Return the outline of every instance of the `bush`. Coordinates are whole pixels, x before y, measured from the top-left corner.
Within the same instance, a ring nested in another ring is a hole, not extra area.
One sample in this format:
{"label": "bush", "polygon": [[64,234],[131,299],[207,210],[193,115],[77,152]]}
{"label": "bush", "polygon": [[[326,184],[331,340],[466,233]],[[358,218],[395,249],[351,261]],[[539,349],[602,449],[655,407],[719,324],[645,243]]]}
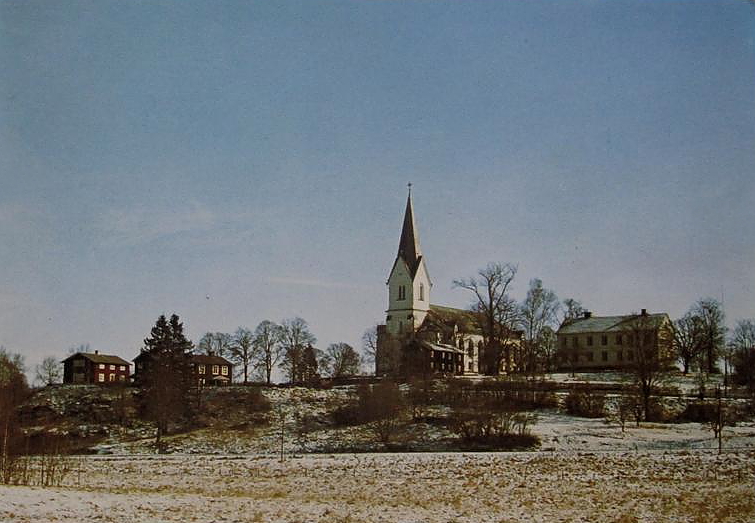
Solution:
{"label": "bush", "polygon": [[353,426],[364,423],[364,417],[357,402],[353,402],[342,406],[333,411],[331,415],[333,420],[334,425],[338,427]]}
{"label": "bush", "polygon": [[534,450],[540,446],[540,438],[532,434],[508,434],[488,438],[481,440],[462,440],[458,446],[459,450],[472,451],[521,451]]}
{"label": "bush", "polygon": [[586,387],[576,387],[572,388],[565,399],[564,405],[566,410],[569,415],[592,418],[599,418],[605,416],[605,394],[596,392],[588,386]]}
{"label": "bush", "polygon": [[523,448],[530,448],[540,441],[530,434],[530,428],[537,420],[537,415],[533,413],[522,411],[515,402],[509,402],[502,398],[494,397],[483,398],[478,396],[457,402],[449,417],[449,429],[460,438],[463,448],[484,450]]}
{"label": "bush", "polygon": [[717,419],[717,409],[715,404],[707,402],[697,401],[696,402],[687,404],[683,412],[677,416],[676,421],[681,422],[690,422],[707,423]]}

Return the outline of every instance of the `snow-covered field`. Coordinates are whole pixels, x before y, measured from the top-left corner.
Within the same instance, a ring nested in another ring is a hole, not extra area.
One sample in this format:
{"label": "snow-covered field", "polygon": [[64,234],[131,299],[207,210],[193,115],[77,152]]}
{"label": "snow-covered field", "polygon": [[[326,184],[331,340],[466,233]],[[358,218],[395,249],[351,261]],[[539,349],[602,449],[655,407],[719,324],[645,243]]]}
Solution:
{"label": "snow-covered field", "polygon": [[644,522],[675,521],[708,522],[755,522],[755,454],[751,451],[728,452],[720,456],[708,451],[644,452],[601,452],[579,453],[563,451],[533,453],[312,455],[280,461],[272,456],[84,456],[61,488],[0,487],[0,522],[181,522],[202,521],[245,522],[474,522],[553,521]]}

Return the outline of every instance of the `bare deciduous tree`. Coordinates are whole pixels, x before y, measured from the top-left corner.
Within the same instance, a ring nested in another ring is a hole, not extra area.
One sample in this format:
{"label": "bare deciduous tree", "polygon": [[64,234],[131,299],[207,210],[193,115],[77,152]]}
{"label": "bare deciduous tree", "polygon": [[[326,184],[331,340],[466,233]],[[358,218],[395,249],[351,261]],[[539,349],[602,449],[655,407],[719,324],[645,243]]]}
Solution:
{"label": "bare deciduous tree", "polygon": [[566,322],[582,317],[585,310],[581,302],[575,299],[571,298],[567,298],[563,300],[562,305],[563,317],[562,322]]}
{"label": "bare deciduous tree", "polygon": [[228,356],[233,346],[233,338],[229,333],[215,332],[214,333],[206,332],[199,341],[197,347],[198,351],[201,353],[223,357]]}
{"label": "bare deciduous tree", "polygon": [[703,364],[705,365],[707,373],[717,373],[719,370],[717,366],[717,361],[720,356],[725,342],[726,328],[724,322],[724,312],[720,302],[711,298],[705,298],[698,301],[693,307],[692,314],[700,320],[700,328],[698,332],[700,339],[700,349],[703,356]]}
{"label": "bare deciduous tree", "polygon": [[84,343],[77,346],[72,346],[67,349],[67,355],[73,355],[79,353],[90,353],[91,351],[89,343]]}
{"label": "bare deciduous tree", "polygon": [[358,374],[361,366],[361,360],[360,356],[353,347],[346,343],[340,342],[329,345],[326,351],[328,358],[329,375],[334,378],[348,376],[352,376]]}
{"label": "bare deciduous tree", "polygon": [[247,328],[239,327],[234,334],[232,338],[230,350],[230,357],[233,362],[241,366],[244,385],[248,383],[249,372],[249,368],[253,361],[254,349],[253,345],[254,337],[251,331]]}
{"label": "bare deciduous tree", "polygon": [[374,364],[377,351],[377,325],[373,325],[365,331],[362,337],[362,348],[364,357],[363,358],[364,363],[370,364]]}
{"label": "bare deciduous tree", "polygon": [[16,407],[21,404],[28,394],[28,387],[24,373],[23,359],[20,355],[9,353],[4,347],[0,347],[0,482],[8,483],[12,477],[16,460],[22,450],[20,424]]}
{"label": "bare deciduous tree", "polygon": [[687,314],[674,322],[674,344],[676,353],[682,363],[684,375],[688,374],[691,365],[699,355],[701,348],[701,333],[700,335],[701,324],[700,319],[691,313]]}
{"label": "bare deciduous tree", "polygon": [[35,381],[44,385],[52,385],[60,382],[62,377],[61,364],[55,357],[46,357],[40,364],[36,366],[36,374]]}
{"label": "bare deciduous tree", "polygon": [[387,447],[400,429],[405,409],[405,400],[397,384],[387,379],[373,386],[365,385],[360,386],[357,391],[361,416],[370,423],[369,427],[378,441]]}
{"label": "bare deciduous tree", "polygon": [[629,350],[633,351],[631,362],[627,367],[632,374],[638,391],[641,397],[645,422],[649,420],[651,399],[668,379],[668,371],[673,365],[673,334],[661,329],[657,319],[647,314],[636,314],[626,321],[622,329],[627,336]]}
{"label": "bare deciduous tree", "polygon": [[452,285],[472,292],[476,300],[471,309],[477,312],[484,340],[484,349],[482,359],[485,372],[492,374],[499,374],[501,370],[509,373],[512,369],[512,352],[514,345],[511,334],[519,325],[519,309],[515,301],[509,296],[509,291],[517,271],[517,267],[511,264],[490,263],[486,268],[480,270],[476,277],[455,280]]}
{"label": "bare deciduous tree", "polygon": [[746,386],[750,392],[755,392],[755,321],[751,320],[739,320],[736,325],[732,333],[731,339],[729,344],[732,350],[732,360],[735,383]]}
{"label": "bare deciduous tree", "polygon": [[532,279],[525,299],[521,307],[521,322],[524,332],[524,345],[518,366],[521,370],[532,372],[549,367],[551,362],[546,360],[545,356],[550,353],[548,344],[552,344],[552,339],[549,335],[556,322],[560,304],[556,294],[551,290],[544,288],[540,279]]}
{"label": "bare deciduous tree", "polygon": [[256,327],[253,340],[255,367],[265,380],[270,386],[272,373],[279,361],[281,356],[281,327],[277,324],[268,320],[264,320]]}
{"label": "bare deciduous tree", "polygon": [[281,325],[280,338],[280,344],[283,351],[283,356],[280,365],[290,383],[303,382],[303,363],[304,349],[309,345],[316,343],[316,338],[309,330],[309,326],[305,320],[299,317],[284,320]]}

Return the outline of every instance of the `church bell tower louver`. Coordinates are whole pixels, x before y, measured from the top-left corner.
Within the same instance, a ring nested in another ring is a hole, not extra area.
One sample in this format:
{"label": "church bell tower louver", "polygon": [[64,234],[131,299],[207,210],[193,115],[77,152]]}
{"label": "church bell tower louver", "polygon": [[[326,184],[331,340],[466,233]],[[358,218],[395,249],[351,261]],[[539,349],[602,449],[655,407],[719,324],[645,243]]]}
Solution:
{"label": "church bell tower louver", "polygon": [[388,289],[388,307],[386,319],[386,330],[393,336],[412,335],[424,320],[430,306],[430,290],[432,285],[420,247],[414,214],[411,190],[410,184],[397,256],[392,267],[387,283]]}

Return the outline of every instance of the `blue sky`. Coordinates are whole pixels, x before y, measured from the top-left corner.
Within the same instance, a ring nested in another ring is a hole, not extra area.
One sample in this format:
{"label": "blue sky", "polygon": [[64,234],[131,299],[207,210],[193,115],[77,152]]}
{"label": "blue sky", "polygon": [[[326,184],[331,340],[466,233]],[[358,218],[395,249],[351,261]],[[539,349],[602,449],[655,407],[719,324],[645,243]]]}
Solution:
{"label": "blue sky", "polygon": [[339,340],[358,345],[363,330],[382,318],[388,300],[384,283],[396,252],[408,180],[412,182],[421,243],[433,281],[432,302],[466,307],[469,298],[450,283],[495,260],[519,264],[514,296],[523,298],[530,278],[539,277],[561,297],[576,297],[597,314],[623,313],[645,308],[679,317],[700,296],[723,297],[729,322],[755,315],[755,6],[749,1],[553,1],[109,2],[8,1],[0,3],[0,324],[0,345],[25,355],[30,365],[82,342],[106,352],[134,356],[158,314],[177,312],[193,337],[298,315],[308,320],[322,347]]}

